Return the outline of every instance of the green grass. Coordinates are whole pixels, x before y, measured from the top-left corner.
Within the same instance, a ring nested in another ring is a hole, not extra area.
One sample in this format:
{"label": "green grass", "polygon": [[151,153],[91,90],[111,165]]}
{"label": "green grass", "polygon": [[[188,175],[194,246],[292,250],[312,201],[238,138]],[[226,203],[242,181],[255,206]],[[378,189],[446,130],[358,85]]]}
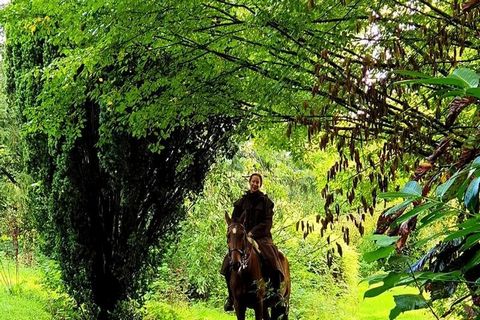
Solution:
{"label": "green grass", "polygon": [[[52,319],[52,299],[55,299],[55,293],[49,291],[41,285],[41,274],[39,270],[31,268],[20,268],[18,282],[15,283],[15,276],[10,265],[8,276],[9,282],[13,283],[12,292],[7,291],[6,281],[0,279],[0,319],[33,320]],[[352,305],[345,309],[344,297],[329,299],[318,292],[306,300],[315,300],[317,304],[310,314],[304,314],[297,316],[292,311],[290,319],[299,318],[313,320],[319,319],[326,320],[354,319],[363,320],[381,320],[388,319],[390,311],[394,306],[393,296],[398,294],[417,293],[416,288],[395,288],[379,296],[372,298],[363,299],[363,294],[368,288],[366,283],[360,283],[357,293],[351,292],[358,297],[358,305],[354,303],[355,299],[349,299]],[[148,301],[145,307],[146,313],[145,320],[236,320],[234,313],[226,313],[220,308],[215,309],[208,305],[199,303],[191,304],[184,302],[169,304],[157,301]],[[427,310],[417,310],[402,314],[396,319],[401,320],[427,320],[434,318]],[[345,311],[342,315],[333,309],[341,307]],[[299,304],[305,303],[305,299],[299,298],[294,302]],[[253,313],[250,309],[248,313],[248,319],[253,319]],[[63,317],[53,317],[59,319]]]}
{"label": "green grass", "polygon": [[51,319],[51,315],[44,309],[47,303],[47,297],[39,282],[40,276],[36,270],[28,268],[20,268],[18,279],[17,279],[11,265],[7,266],[3,265],[4,268],[0,270],[1,274],[0,289],[0,319],[32,320],[33,319],[38,320]]}
{"label": "green grass", "polygon": [[[210,320],[235,320],[236,318],[233,313],[226,313],[220,309],[214,309],[203,304],[188,304],[184,302],[172,305],[163,302],[149,301],[146,305],[147,316],[143,320]],[[253,317],[253,313],[249,310],[249,314]]]}
{"label": "green grass", "polygon": [[[368,283],[360,283],[360,292],[359,297],[360,301],[358,319],[373,320],[381,320],[388,319],[390,311],[395,305],[393,296],[401,294],[418,294],[418,290],[416,288],[406,287],[400,287],[394,288],[376,297],[363,299],[363,294],[368,288]],[[426,309],[416,310],[403,313],[395,319],[402,320],[424,320],[434,319],[433,315]]]}
{"label": "green grass", "polygon": [[[367,283],[360,283],[358,290],[358,306],[352,306],[343,314],[339,314],[339,312],[334,310],[336,304],[341,304],[343,301],[328,300],[320,294],[317,301],[319,305],[317,306],[318,314],[312,313],[306,315],[296,316],[293,312],[289,319],[330,320],[348,319],[357,320],[384,320],[389,318],[390,311],[394,306],[393,296],[401,294],[415,294],[419,292],[414,288],[406,287],[394,288],[376,297],[372,298],[363,299],[363,294],[368,288]],[[189,304],[184,302],[176,304],[168,304],[163,302],[151,301],[146,304],[147,315],[146,320],[207,320],[236,320],[233,313],[226,313],[219,309],[215,309],[203,304]],[[399,320],[427,320],[434,319],[433,315],[426,309],[405,312],[396,318]],[[249,311],[248,319],[253,319],[253,312]],[[326,311],[331,308],[330,317]]]}

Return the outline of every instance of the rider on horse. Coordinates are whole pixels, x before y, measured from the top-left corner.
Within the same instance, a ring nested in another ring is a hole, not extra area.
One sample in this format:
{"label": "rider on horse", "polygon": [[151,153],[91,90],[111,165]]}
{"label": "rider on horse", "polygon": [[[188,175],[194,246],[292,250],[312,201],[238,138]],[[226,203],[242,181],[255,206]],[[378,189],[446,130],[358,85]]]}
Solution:
{"label": "rider on horse", "polygon": [[[234,209],[232,215],[232,219],[239,219],[244,213],[244,224],[248,237],[254,240],[258,245],[263,266],[262,271],[265,279],[270,281],[275,294],[277,295],[284,277],[283,265],[281,261],[280,254],[276,246],[273,244],[271,232],[273,211],[274,203],[263,193],[260,190],[263,180],[261,175],[257,173],[253,173],[249,179],[250,188],[241,198],[234,203]],[[224,258],[221,270],[221,274],[225,275],[228,291],[228,298],[224,306],[225,311],[233,311],[233,300],[230,285],[229,287],[231,271],[228,254]]]}

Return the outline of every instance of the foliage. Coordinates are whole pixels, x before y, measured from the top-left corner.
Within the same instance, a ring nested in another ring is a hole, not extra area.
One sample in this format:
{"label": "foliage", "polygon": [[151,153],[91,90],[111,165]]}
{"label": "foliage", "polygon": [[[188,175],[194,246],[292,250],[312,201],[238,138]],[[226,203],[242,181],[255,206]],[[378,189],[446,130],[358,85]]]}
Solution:
{"label": "foliage", "polygon": [[[400,234],[396,237],[375,236],[376,243],[380,248],[368,254],[366,258],[375,260],[387,257],[396,250],[402,250],[411,231],[415,230],[421,234],[422,230],[428,230],[422,238],[413,239],[411,246],[419,248],[427,253],[416,263],[407,262],[408,267],[403,272],[387,274],[373,280],[373,284],[381,278],[383,285],[367,291],[366,296],[376,295],[395,286],[408,284],[418,286],[420,291],[430,291],[432,301],[452,297],[460,283],[465,283],[469,291],[459,301],[471,297],[473,304],[478,305],[477,286],[479,264],[478,227],[480,166],[478,126],[480,122],[478,105],[463,122],[468,125],[463,128],[463,133],[469,137],[464,143],[461,153],[455,153],[445,145],[447,140],[442,141],[436,151],[415,171],[414,180],[408,182],[400,192],[387,192],[379,196],[386,199],[403,198],[402,202],[385,211],[384,217],[392,219],[389,234]],[[464,94],[466,98],[458,97],[450,104],[449,115],[476,103],[475,98],[479,98],[478,89],[480,75],[469,69],[457,69],[450,76],[439,78],[432,78],[415,74],[421,78],[402,82],[404,83],[434,84],[447,86],[447,90],[442,90],[442,94]],[[420,296],[405,296],[396,298],[397,306],[390,314],[394,318],[402,311],[413,309],[431,307],[431,303]],[[434,167],[437,161],[446,160],[447,165]],[[450,309],[445,311],[444,316],[448,315],[457,303],[453,303]],[[420,178],[425,181],[422,186],[419,182]]]}
{"label": "foliage", "polygon": [[[49,249],[60,262],[67,287],[79,304],[87,304],[94,315],[99,307],[99,318],[107,318],[119,301],[138,297],[148,275],[146,268],[151,250],[166,231],[172,229],[183,213],[182,202],[192,192],[200,189],[206,172],[217,153],[231,150],[228,140],[234,130],[242,127],[237,116],[240,112],[230,111],[224,105],[236,97],[235,90],[220,73],[215,73],[200,86],[192,80],[201,74],[209,60],[190,61],[187,52],[170,52],[160,49],[163,41],[150,35],[130,37],[149,25],[162,27],[174,17],[170,16],[157,20],[162,14],[156,3],[106,3],[99,8],[96,1],[60,5],[47,1],[16,1],[3,12],[7,35],[6,56],[9,100],[21,119],[28,147],[28,169],[38,186],[32,191],[37,222]],[[131,22],[132,8],[151,15],[145,20],[136,20],[136,28]],[[224,88],[226,97],[219,93],[215,98],[211,97],[212,85]],[[123,32],[126,26],[133,32],[129,36]],[[98,30],[97,25],[110,25]],[[148,53],[153,45],[155,53]]]}
{"label": "foliage", "polygon": [[[353,229],[364,234],[366,214],[375,214],[377,193],[395,190],[394,182],[404,167],[413,165],[414,156],[435,154],[439,139],[448,139],[453,154],[459,154],[464,145],[476,146],[469,133],[472,101],[464,101],[447,106],[428,96],[428,90],[387,85],[403,76],[390,70],[403,69],[447,77],[446,85],[463,85],[462,92],[475,94],[474,81],[462,71],[448,75],[459,62],[474,70],[478,65],[478,10],[472,1],[462,6],[456,1],[364,1],[297,2],[272,0],[232,2],[222,0],[206,1],[97,1],[67,2],[55,0],[16,0],[1,13],[7,32],[6,56],[9,102],[22,121],[28,152],[28,167],[37,187],[32,191],[36,218],[49,250],[58,258],[70,290],[79,302],[96,302],[104,319],[119,301],[138,297],[147,277],[146,263],[160,237],[173,228],[184,212],[182,205],[188,196],[202,188],[205,175],[218,154],[231,153],[232,134],[267,128],[273,123],[281,123],[280,131],[295,138],[297,127],[320,146],[338,154],[338,160],[332,163],[320,192],[325,202],[316,199],[312,207],[322,206],[325,213],[306,221],[296,221],[306,240],[317,222],[329,248],[326,259],[330,265],[343,250],[339,243],[328,238],[330,226],[345,223],[342,238],[348,243]],[[332,182],[351,170],[357,175],[347,183]],[[312,180],[308,177],[304,180],[284,179],[285,183],[300,183],[308,189]],[[358,193],[357,186],[376,182],[378,187]],[[380,221],[379,229],[385,230],[391,222],[390,218]],[[280,145],[294,145],[299,141],[287,142],[271,136]],[[195,287],[208,287],[205,275]],[[293,153],[299,158],[304,149],[296,149]]]}

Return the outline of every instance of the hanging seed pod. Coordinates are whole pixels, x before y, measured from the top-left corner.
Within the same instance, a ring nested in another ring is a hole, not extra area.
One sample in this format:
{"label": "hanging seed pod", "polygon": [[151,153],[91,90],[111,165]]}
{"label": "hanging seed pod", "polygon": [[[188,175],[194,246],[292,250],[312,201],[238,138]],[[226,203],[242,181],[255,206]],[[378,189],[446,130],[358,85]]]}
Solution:
{"label": "hanging seed pod", "polygon": [[360,224],[358,228],[359,230],[360,235],[363,236],[364,234],[364,228],[362,224]]}
{"label": "hanging seed pod", "polygon": [[336,241],[337,250],[340,256],[342,257],[343,255],[343,251],[341,245],[337,242]]}

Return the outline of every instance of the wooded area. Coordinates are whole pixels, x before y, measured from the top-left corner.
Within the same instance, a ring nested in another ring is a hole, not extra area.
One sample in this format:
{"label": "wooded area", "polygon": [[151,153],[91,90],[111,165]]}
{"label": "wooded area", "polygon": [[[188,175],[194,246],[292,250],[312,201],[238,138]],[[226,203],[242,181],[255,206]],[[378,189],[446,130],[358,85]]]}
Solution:
{"label": "wooded area", "polygon": [[[275,204],[273,240],[290,260],[292,277],[291,319],[384,319],[374,315],[377,304],[364,315],[357,311],[372,298],[398,291],[388,317],[407,316],[413,310],[414,319],[472,318],[479,316],[480,228],[478,223],[480,180],[480,0],[452,0],[230,1],[221,0],[149,1],[86,1],[14,0],[1,11],[0,18],[5,34],[2,53],[2,92],[0,99],[0,220],[1,284],[9,295],[21,295],[19,276],[23,267],[38,273],[52,306],[48,312],[55,319],[182,319],[180,304],[213,310],[220,308],[226,296],[225,284],[218,271],[224,257],[226,228],[223,217],[245,190],[250,172],[263,173],[266,191]],[[196,315],[184,318],[217,319],[220,315]]]}

